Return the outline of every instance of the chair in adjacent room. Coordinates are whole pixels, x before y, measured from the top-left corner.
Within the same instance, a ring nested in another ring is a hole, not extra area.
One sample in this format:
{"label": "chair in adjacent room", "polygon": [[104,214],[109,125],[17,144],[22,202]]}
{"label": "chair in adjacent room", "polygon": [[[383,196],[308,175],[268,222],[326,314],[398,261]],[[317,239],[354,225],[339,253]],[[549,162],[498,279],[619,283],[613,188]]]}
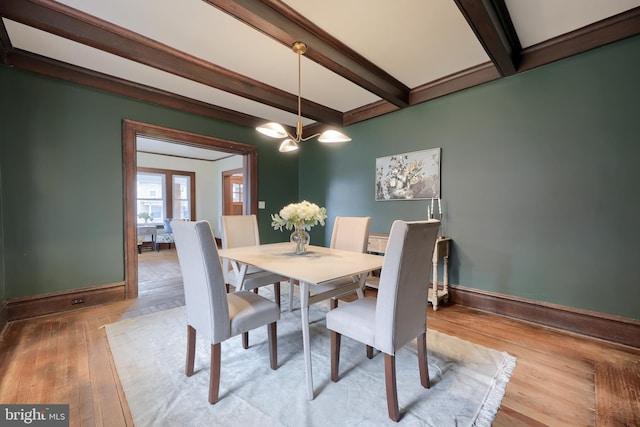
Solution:
{"label": "chair in adjacent room", "polygon": [[187,350],[185,374],[190,377],[194,372],[196,337],[196,332],[204,335],[211,342],[211,368],[209,388],[209,401],[212,405],[218,401],[221,365],[221,343],[232,337],[266,325],[268,329],[268,344],[270,356],[270,366],[274,371],[277,367],[277,348],[276,323],[280,316],[280,309],[277,304],[257,294],[247,291],[237,291],[233,293],[227,293],[220,260],[210,224],[206,221],[174,221],[172,225],[177,253],[182,274],[187,314]]}
{"label": "chair in adjacent room", "polygon": [[[259,232],[256,215],[222,215],[222,249],[240,247],[260,245]],[[249,266],[243,280],[239,284],[239,272],[237,265],[233,265],[229,260],[223,259],[223,271],[226,283],[230,285],[234,286],[235,290],[252,290],[257,293],[259,287],[273,284],[275,301],[280,307],[280,298],[281,292],[280,283],[284,278],[279,275],[259,269],[253,266]],[[248,348],[248,333],[243,335],[243,347]]]}
{"label": "chair in adjacent room", "polygon": [[171,227],[171,223],[172,219],[170,218],[166,218],[163,220],[164,226],[164,234],[160,235],[158,235],[158,244],[162,243],[166,243],[167,244],[169,249],[171,249],[173,241],[174,241],[173,236],[173,232]]}
{"label": "chair in adjacent room", "polygon": [[[331,240],[329,248],[365,253],[367,250],[371,219],[370,217],[348,217],[336,216],[334,223]],[[352,287],[359,284],[359,278],[356,276],[347,276],[349,277],[340,278],[322,285],[323,288],[336,287]],[[337,307],[338,302],[338,298],[353,292],[353,289],[345,293],[330,299],[331,309]],[[291,286],[289,297],[289,310],[291,310],[293,299],[293,286]],[[359,298],[363,296],[359,286],[357,290]]]}
{"label": "chair in adjacent room", "polygon": [[367,357],[373,358],[373,347],[384,353],[385,361],[385,375],[387,402],[389,417],[396,422],[400,417],[398,405],[395,366],[395,353],[413,339],[417,337],[418,360],[421,384],[427,389],[429,385],[426,345],[426,329],[427,304],[429,276],[432,256],[440,222],[435,220],[410,222],[396,220],[393,224],[390,234],[381,272],[377,298],[367,297],[342,305],[328,312],[326,318],[326,325],[331,335],[331,380],[335,383],[338,379],[340,344],[342,335],[364,343],[367,350]]}

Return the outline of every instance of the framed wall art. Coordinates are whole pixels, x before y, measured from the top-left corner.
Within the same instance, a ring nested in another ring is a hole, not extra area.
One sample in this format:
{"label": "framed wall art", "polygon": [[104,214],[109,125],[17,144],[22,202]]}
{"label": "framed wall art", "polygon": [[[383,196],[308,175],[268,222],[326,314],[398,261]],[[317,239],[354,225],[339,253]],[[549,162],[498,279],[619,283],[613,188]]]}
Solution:
{"label": "framed wall art", "polygon": [[386,157],[376,158],[375,193],[375,201],[400,200],[412,200],[440,198],[440,167],[441,148],[398,154]]}

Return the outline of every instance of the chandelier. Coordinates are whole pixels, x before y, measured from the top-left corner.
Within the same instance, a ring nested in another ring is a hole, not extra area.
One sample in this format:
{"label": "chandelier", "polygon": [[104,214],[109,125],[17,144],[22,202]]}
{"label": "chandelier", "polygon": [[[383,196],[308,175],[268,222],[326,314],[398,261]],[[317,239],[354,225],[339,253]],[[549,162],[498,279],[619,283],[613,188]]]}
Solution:
{"label": "chandelier", "polygon": [[296,132],[295,136],[289,133],[281,124],[274,122],[270,122],[257,127],[256,130],[263,134],[273,138],[286,138],[280,143],[279,152],[285,152],[298,150],[300,142],[306,141],[317,136],[319,142],[326,143],[348,142],[352,139],[337,130],[329,130],[306,137],[302,137],[303,127],[301,117],[301,71],[300,73],[301,56],[306,52],[307,48],[305,42],[295,41],[292,47],[293,52],[298,55],[298,104]]}

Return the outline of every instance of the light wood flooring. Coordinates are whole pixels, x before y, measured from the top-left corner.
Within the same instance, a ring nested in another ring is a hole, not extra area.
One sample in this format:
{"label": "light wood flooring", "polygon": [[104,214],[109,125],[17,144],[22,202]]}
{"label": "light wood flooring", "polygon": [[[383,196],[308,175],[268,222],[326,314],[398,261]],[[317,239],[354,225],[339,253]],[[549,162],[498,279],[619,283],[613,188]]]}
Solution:
{"label": "light wood flooring", "polygon": [[[640,350],[583,337],[455,305],[445,305],[436,312],[428,310],[428,327],[488,347],[507,352],[517,357],[517,364],[493,426],[640,426]],[[102,325],[123,319],[183,305],[184,301],[179,270],[174,251],[164,249],[159,252],[144,252],[140,255],[139,276],[139,298],[132,300],[10,323],[0,339],[0,403],[46,404],[69,403],[71,426],[111,426],[134,425],[115,370]],[[284,296],[288,291],[283,284]]]}

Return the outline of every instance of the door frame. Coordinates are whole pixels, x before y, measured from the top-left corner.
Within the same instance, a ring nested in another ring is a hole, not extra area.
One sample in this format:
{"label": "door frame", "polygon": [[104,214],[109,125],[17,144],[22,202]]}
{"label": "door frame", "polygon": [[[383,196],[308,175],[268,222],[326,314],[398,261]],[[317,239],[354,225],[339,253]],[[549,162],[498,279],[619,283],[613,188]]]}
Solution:
{"label": "door frame", "polygon": [[130,120],[123,119],[123,175],[124,249],[125,275],[124,279],[126,298],[136,298],[138,294],[138,269],[136,203],[137,146],[136,140],[139,135],[189,146],[220,151],[243,156],[243,172],[245,184],[244,205],[243,209],[245,214],[256,214],[258,205],[257,188],[258,148],[251,145],[193,133]]}

